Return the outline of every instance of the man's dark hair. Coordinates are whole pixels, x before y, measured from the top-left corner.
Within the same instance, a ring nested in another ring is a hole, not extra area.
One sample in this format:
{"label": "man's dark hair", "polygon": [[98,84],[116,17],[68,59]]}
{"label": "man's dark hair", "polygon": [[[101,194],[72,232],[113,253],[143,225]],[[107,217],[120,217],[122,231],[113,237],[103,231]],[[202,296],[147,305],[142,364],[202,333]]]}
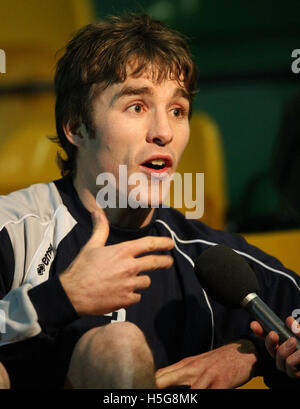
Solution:
{"label": "man's dark hair", "polygon": [[196,90],[197,76],[197,70],[184,36],[159,21],[155,20],[148,16],[130,13],[119,17],[113,16],[104,21],[88,25],[79,30],[67,45],[64,54],[58,61],[55,77],[56,102],[55,111],[57,136],[54,140],[62,147],[66,155],[64,160],[58,153],[58,163],[63,176],[70,174],[74,175],[76,170],[76,154],[77,148],[69,142],[65,135],[63,127],[68,123],[72,132],[75,133],[81,123],[84,123],[91,138],[95,137],[91,118],[92,102],[98,94],[112,84],[125,81],[128,62],[134,61],[135,70],[130,75],[137,76],[141,75],[146,68],[152,67],[153,79],[158,82],[171,77],[179,81],[183,78],[184,85],[189,94],[191,103]]}

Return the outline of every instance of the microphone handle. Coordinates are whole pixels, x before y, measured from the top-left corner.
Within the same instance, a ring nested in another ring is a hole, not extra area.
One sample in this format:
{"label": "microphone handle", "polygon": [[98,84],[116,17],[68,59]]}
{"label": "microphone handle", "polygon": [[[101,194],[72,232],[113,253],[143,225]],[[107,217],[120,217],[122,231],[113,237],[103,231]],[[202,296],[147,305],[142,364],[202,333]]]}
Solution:
{"label": "microphone handle", "polygon": [[275,331],[279,336],[279,344],[281,344],[289,338],[292,337],[296,338],[296,348],[300,350],[300,340],[296,336],[284,323],[261,299],[256,293],[251,293],[245,297],[242,303],[242,306],[247,309],[262,326],[264,330],[268,333],[271,331]]}

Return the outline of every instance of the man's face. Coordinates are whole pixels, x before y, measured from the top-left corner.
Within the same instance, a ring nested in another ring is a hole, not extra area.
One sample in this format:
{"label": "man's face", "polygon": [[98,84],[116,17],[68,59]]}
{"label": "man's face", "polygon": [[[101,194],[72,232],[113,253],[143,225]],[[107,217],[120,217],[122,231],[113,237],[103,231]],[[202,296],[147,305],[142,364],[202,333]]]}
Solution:
{"label": "man's face", "polygon": [[[88,183],[95,186],[96,177],[101,173],[108,172],[114,175],[118,191],[119,181],[119,165],[126,165],[127,174],[128,178],[136,172],[144,178],[139,187],[143,201],[150,205],[153,194],[151,190],[151,181],[163,180],[168,175],[172,175],[175,171],[189,138],[189,104],[188,95],[184,87],[179,85],[175,79],[168,79],[159,83],[152,81],[151,73],[146,72],[137,78],[128,75],[124,82],[111,85],[102,92],[93,102],[92,119],[95,131],[95,138],[86,138],[84,146],[80,151],[82,165],[80,171],[84,171],[89,179]],[[134,189],[134,185],[128,187],[128,194]],[[162,198],[160,193],[159,202]]]}

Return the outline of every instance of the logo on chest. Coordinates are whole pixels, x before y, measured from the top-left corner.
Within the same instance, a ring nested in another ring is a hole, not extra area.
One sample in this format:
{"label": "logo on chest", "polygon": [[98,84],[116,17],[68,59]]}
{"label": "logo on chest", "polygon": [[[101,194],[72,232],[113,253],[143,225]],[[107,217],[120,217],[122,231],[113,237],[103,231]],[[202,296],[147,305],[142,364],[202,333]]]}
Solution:
{"label": "logo on chest", "polygon": [[43,275],[46,269],[46,266],[48,266],[53,256],[53,247],[51,243],[50,246],[49,246],[41,260],[41,262],[38,266],[37,268],[37,272],[39,275]]}

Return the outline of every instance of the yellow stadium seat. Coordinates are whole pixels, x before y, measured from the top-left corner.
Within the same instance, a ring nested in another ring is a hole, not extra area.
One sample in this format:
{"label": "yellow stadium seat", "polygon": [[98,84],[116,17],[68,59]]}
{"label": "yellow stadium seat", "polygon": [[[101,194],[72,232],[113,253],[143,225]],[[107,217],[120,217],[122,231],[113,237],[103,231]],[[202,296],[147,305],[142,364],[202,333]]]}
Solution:
{"label": "yellow stadium seat", "polygon": [[89,23],[93,20],[93,4],[92,0],[53,0],[49,1],[29,0],[12,0],[8,1],[2,1],[0,7],[1,22],[0,29],[1,47],[6,51],[8,63],[10,58],[9,49],[17,47],[21,48],[26,47],[41,49],[53,56],[68,41],[75,30]]}
{"label": "yellow stadium seat", "polygon": [[59,170],[55,162],[57,146],[46,137],[55,135],[52,122],[36,118],[32,123],[31,121],[25,122],[18,128],[14,132],[0,147],[0,194],[6,194],[12,191],[26,187],[34,183],[44,182],[61,177],[60,176]]}
{"label": "yellow stadium seat", "polygon": [[57,51],[63,48],[76,30],[93,20],[92,0],[55,0],[43,2],[36,0],[11,0],[7,2],[2,2],[0,6],[1,23],[0,28],[1,48],[6,52],[6,73],[0,75],[0,195],[38,182],[45,182],[61,176],[55,163],[55,159],[57,147],[46,138],[55,135],[53,80]]}
{"label": "yellow stadium seat", "polygon": [[286,231],[282,231],[259,233],[253,233],[243,234],[247,241],[252,244],[258,247],[268,253],[274,256],[282,262],[285,267],[290,269],[294,271],[300,275],[300,260],[299,256],[300,240],[300,232],[299,228],[294,230]]}
{"label": "yellow stadium seat", "polygon": [[[193,174],[200,173],[204,173],[204,213],[201,221],[216,229],[224,229],[226,222],[226,215],[227,195],[225,162],[221,137],[218,127],[211,117],[203,113],[194,113],[190,125],[191,130],[189,143],[183,155],[179,165],[178,172],[183,176],[184,172]],[[184,213],[188,210],[184,205],[180,210]]]}

